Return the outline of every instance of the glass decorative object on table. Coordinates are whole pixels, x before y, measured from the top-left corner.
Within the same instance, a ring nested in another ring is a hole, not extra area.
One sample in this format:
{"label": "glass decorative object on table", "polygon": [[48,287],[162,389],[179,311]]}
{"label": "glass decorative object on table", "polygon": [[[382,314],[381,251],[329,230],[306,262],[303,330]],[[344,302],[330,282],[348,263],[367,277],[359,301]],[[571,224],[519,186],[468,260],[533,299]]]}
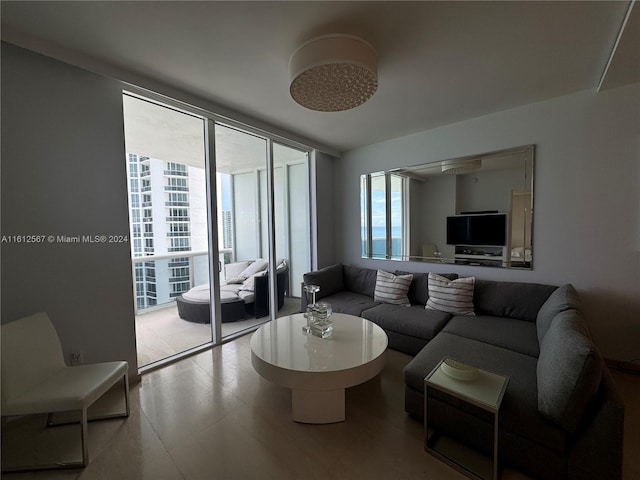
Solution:
{"label": "glass decorative object on table", "polygon": [[312,321],[314,314],[315,301],[316,294],[321,288],[317,285],[305,285],[303,289],[305,293],[307,302],[307,306],[304,315],[306,319],[306,325],[302,327],[304,334],[311,334],[311,330],[310,325]]}
{"label": "glass decorative object on table", "polygon": [[334,323],[330,318],[332,314],[331,304],[322,302],[314,305],[314,314],[310,326],[311,334],[324,339],[330,337],[333,331]]}
{"label": "glass decorative object on table", "polygon": [[320,291],[320,287],[316,285],[307,285],[303,288],[307,297],[307,306],[305,314],[306,324],[302,328],[304,333],[308,335],[310,334],[322,338],[327,338],[332,335],[333,327],[333,323],[330,319],[332,312],[331,305],[324,302],[316,303],[316,293]]}

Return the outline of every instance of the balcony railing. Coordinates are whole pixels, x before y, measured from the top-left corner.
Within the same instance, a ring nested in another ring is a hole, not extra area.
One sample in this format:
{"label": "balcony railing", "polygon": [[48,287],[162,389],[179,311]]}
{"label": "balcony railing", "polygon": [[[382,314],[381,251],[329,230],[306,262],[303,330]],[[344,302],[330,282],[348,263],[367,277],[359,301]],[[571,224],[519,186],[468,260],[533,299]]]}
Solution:
{"label": "balcony railing", "polygon": [[170,277],[169,280],[170,283],[185,282],[189,281],[190,283],[191,279],[190,275],[186,276],[182,276],[174,277]]}
{"label": "balcony railing", "polygon": [[[178,252],[159,255],[148,255],[132,258],[132,269],[135,281],[136,265],[145,268],[153,268],[155,279],[151,279],[149,273],[145,274],[147,280],[154,280],[154,292],[142,292],[136,291],[137,301],[136,314],[164,305],[175,303],[175,299],[180,293],[173,290],[175,282],[185,282],[185,291],[195,286],[209,282],[208,251],[182,251]],[[220,281],[224,281],[224,262],[225,254],[233,253],[231,249],[224,249],[219,252],[220,258]],[[171,269],[177,267],[188,267],[188,274],[173,277]],[[137,281],[134,285],[138,288],[144,288],[145,282]],[[159,265],[160,262],[166,262],[166,265]],[[145,301],[145,296],[152,301]]]}
{"label": "balcony railing", "polygon": [[188,175],[187,171],[175,170],[171,169],[173,170],[164,170],[164,175],[167,176],[188,176]]}

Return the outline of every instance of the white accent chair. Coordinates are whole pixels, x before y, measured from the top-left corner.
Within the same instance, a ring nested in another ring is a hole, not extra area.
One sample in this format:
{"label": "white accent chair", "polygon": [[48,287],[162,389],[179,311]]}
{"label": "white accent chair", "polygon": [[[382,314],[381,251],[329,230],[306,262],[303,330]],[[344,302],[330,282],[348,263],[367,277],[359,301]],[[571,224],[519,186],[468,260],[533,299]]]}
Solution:
{"label": "white accent chair", "polygon": [[[71,462],[3,469],[2,472],[86,467],[89,461],[88,444],[88,421],[107,418],[128,417],[130,410],[129,402],[128,363],[124,361],[119,361],[71,366],[65,364],[61,343],[54,327],[46,313],[38,313],[1,326],[1,417],[21,415],[48,414],[47,426],[62,425],[51,423],[51,414],[58,412],[80,411],[82,454],[82,462]],[[120,380],[124,382],[125,412],[112,415],[88,419],[87,411],[90,406]]]}

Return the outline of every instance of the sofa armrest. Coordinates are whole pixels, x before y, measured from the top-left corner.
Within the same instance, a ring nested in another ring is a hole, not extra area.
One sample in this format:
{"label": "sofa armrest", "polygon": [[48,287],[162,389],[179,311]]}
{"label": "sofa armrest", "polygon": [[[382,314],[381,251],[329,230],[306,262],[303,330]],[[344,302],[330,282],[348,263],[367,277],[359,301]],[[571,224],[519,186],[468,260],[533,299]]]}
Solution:
{"label": "sofa armrest", "polygon": [[609,370],[605,367],[603,372],[600,390],[586,416],[588,420],[576,434],[575,440],[568,461],[568,479],[620,479],[622,475],[623,445],[624,421],[625,409],[623,401],[617,391]]}
{"label": "sofa armrest", "polygon": [[[341,264],[338,264],[326,267],[319,270],[305,273],[303,277],[303,285],[317,285],[320,287],[320,291],[316,295],[316,301],[322,298],[338,292],[344,290],[343,268]],[[304,288],[302,291],[302,296],[305,297]]]}
{"label": "sofa armrest", "polygon": [[[257,318],[266,317],[269,313],[269,276],[267,275],[255,277],[254,290],[254,316]],[[288,272],[289,272],[288,266],[287,266],[276,271],[277,296],[278,310],[283,307],[285,294],[288,290],[289,286]]]}

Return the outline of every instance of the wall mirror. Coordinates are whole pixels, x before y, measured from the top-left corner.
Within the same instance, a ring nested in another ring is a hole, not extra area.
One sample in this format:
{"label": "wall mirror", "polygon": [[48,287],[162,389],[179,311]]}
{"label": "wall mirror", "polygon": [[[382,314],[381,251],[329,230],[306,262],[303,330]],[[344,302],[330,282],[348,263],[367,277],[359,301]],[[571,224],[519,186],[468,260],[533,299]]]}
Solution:
{"label": "wall mirror", "polygon": [[528,145],[499,151],[370,173],[361,176],[361,239],[362,257],[369,258],[488,266],[506,268],[532,269],[533,259],[532,245],[534,145]]}

